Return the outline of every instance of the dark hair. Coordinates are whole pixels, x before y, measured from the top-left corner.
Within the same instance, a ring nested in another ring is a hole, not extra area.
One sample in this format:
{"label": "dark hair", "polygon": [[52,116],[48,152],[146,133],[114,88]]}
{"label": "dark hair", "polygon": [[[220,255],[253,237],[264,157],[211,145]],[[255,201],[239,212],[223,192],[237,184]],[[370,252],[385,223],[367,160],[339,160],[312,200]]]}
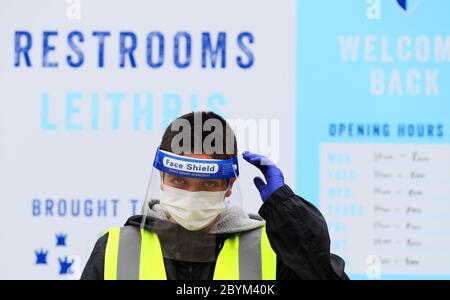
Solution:
{"label": "dark hair", "polygon": [[[182,119],[189,122],[191,130],[190,135],[191,139],[190,144],[190,153],[194,153],[194,146],[195,142],[201,142],[201,152],[209,154],[215,159],[227,159],[238,154],[236,138],[233,131],[225,119],[213,112],[207,111],[200,111],[198,112],[193,112],[180,116],[167,127],[162,137],[160,149],[165,151],[174,152],[172,148],[172,141],[174,137],[182,131],[180,127],[179,130],[173,130],[172,124]],[[223,151],[222,153],[216,153],[216,150],[212,153],[207,153],[203,147],[203,143],[206,137],[216,129],[208,130],[203,130],[205,122],[212,119],[218,120],[222,125],[222,131],[218,133],[219,139],[214,139],[210,146],[215,147],[217,142],[221,142]],[[200,118],[201,116],[201,124],[194,124],[194,120]],[[201,126],[201,129],[195,130],[195,126]],[[182,139],[179,147],[183,147]],[[227,139],[227,134],[232,138]],[[186,154],[184,153],[175,153],[178,154]]]}

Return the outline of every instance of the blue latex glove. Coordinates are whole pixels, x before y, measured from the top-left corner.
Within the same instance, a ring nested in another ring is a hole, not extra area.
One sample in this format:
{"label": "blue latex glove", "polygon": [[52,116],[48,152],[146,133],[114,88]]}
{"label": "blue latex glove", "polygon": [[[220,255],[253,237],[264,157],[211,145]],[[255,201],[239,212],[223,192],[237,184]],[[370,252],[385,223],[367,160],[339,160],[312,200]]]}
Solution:
{"label": "blue latex glove", "polygon": [[262,172],[267,183],[265,183],[263,179],[259,177],[255,177],[253,181],[261,196],[263,203],[279,188],[284,185],[284,178],[282,173],[280,169],[272,162],[267,158],[261,155],[247,151],[243,152],[243,153],[243,158],[251,164],[257,167]]}

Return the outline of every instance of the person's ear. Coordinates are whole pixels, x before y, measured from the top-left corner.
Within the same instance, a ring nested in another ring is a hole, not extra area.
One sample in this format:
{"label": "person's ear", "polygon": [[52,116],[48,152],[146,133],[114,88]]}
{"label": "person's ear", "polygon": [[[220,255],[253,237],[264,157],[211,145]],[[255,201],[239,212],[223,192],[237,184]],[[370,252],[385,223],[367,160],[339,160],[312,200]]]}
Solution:
{"label": "person's ear", "polygon": [[161,171],[159,171],[160,175],[160,187],[161,191],[163,191],[163,187],[164,173]]}
{"label": "person's ear", "polygon": [[236,179],[236,177],[234,177],[230,179],[229,187],[228,188],[226,194],[225,192],[225,197],[227,197],[231,196],[232,192],[232,188],[234,183]]}

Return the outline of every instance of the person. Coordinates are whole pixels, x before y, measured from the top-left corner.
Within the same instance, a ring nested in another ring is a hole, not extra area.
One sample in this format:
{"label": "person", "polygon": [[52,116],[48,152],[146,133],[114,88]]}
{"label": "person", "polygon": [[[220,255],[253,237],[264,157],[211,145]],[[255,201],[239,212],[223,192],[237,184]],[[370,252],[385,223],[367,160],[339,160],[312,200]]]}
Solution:
{"label": "person", "polygon": [[[236,138],[223,118],[212,112],[193,112],[177,118],[165,131],[155,157],[154,168],[158,173],[152,175],[151,184],[159,194],[160,200],[148,194],[141,214],[130,217],[123,227],[110,229],[98,239],[81,276],[81,280],[124,279],[171,279],[178,280],[195,279],[199,280],[224,279],[257,279],[330,280],[349,279],[344,270],[344,260],[330,252],[330,240],[326,222],[319,210],[303,198],[295,194],[285,182],[281,170],[264,156],[247,151],[242,154],[243,159],[260,170],[265,180],[259,177],[254,178],[254,183],[263,202],[257,214],[246,214],[239,205],[226,204],[228,199],[238,199],[240,194],[237,190],[239,188]],[[197,130],[199,126],[195,122],[200,118],[201,129],[209,122],[218,120],[223,127],[212,146],[230,151],[212,151],[203,145],[200,151],[193,151],[196,146],[206,141],[211,130]],[[180,126],[173,126],[177,120],[190,125],[189,138],[181,143],[177,143]],[[182,144],[184,150],[179,154],[175,148]]]}

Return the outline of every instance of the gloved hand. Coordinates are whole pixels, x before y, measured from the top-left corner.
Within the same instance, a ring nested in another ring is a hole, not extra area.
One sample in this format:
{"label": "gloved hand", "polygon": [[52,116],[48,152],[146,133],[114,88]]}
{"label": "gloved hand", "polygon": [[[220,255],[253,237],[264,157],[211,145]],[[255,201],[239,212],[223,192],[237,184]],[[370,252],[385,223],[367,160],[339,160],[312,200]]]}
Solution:
{"label": "gloved hand", "polygon": [[284,178],[282,173],[280,169],[272,162],[267,158],[261,155],[247,151],[243,152],[243,158],[250,163],[260,169],[261,173],[262,172],[267,183],[265,183],[263,179],[259,177],[255,177],[253,181],[261,196],[263,203],[279,188],[284,185]]}

